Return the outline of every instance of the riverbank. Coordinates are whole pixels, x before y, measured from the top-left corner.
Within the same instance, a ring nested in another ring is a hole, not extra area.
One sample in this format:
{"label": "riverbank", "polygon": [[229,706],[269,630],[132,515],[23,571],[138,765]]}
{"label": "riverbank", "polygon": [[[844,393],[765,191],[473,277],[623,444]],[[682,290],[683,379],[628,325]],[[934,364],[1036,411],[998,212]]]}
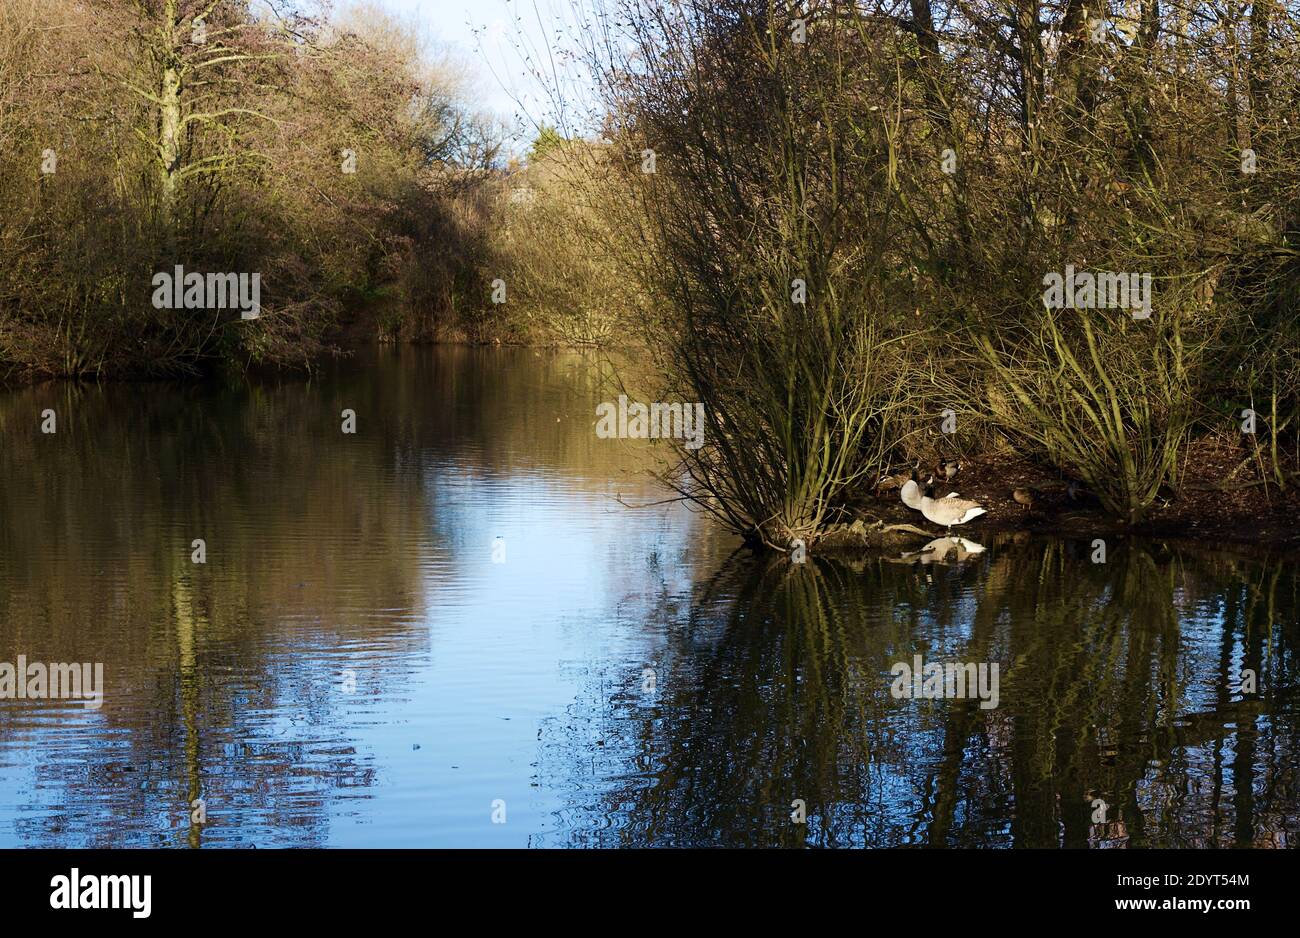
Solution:
{"label": "riverbank", "polygon": [[[1166,489],[1139,524],[1128,525],[1106,513],[1097,498],[1082,488],[1072,494],[1067,479],[1010,451],[981,453],[960,458],[960,471],[943,488],[980,503],[988,512],[971,523],[953,529],[953,533],[977,541],[985,535],[1021,532],[1083,539],[1124,536],[1160,537],[1199,542],[1220,542],[1239,546],[1286,547],[1300,545],[1300,488],[1293,474],[1286,490],[1261,481],[1260,468],[1252,452],[1234,438],[1201,439],[1189,447],[1178,489]],[[816,551],[905,550],[945,533],[900,503],[896,486],[863,489],[851,494],[847,510],[816,543]],[[394,315],[391,297],[381,296],[352,307],[328,346],[328,354],[348,357],[373,344],[487,347],[509,345],[543,350],[559,348],[553,343],[451,336],[420,341],[384,337],[382,323]],[[39,377],[26,380],[0,380],[0,393],[59,379]],[[284,368],[253,367],[249,375],[284,374]],[[1018,489],[1031,493],[1031,505],[1019,504],[1012,494]],[[201,375],[179,377],[182,382],[204,381]],[[115,383],[124,379],[106,378],[94,383]]]}
{"label": "riverbank", "polygon": [[[984,534],[1019,532],[1075,538],[1134,536],[1279,547],[1300,545],[1300,490],[1293,481],[1284,491],[1274,483],[1264,485],[1247,451],[1224,440],[1201,441],[1189,455],[1180,487],[1163,492],[1142,521],[1131,526],[1107,514],[1096,498],[1082,488],[1072,496],[1068,481],[1014,454],[990,453],[963,459],[957,475],[942,488],[978,502],[988,512],[972,522],[953,529],[953,533],[976,541]],[[826,546],[837,548],[866,543],[883,548],[917,542],[921,535],[889,527],[907,524],[940,536],[943,532],[900,502],[896,488],[882,491],[861,492],[853,499],[849,527],[856,520],[863,522],[854,533],[843,527],[827,540]],[[1013,496],[1017,489],[1030,492],[1031,505],[1020,504]]]}

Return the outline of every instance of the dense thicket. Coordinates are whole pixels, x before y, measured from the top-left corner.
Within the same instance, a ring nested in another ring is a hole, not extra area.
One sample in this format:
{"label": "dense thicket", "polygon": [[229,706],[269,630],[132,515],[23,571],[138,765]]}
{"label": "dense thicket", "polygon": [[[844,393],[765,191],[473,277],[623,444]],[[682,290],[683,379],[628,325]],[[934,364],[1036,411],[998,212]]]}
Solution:
{"label": "dense thicket", "polygon": [[[243,0],[7,0],[0,7],[0,372],[12,375],[126,375],[194,371],[214,362],[307,363],[322,350],[342,310],[388,293],[390,313],[380,328],[420,338],[459,324],[466,308],[482,306],[483,200],[477,184],[496,157],[492,131],[460,102],[451,72],[432,68],[409,32],[369,9],[332,21],[291,6],[257,15]],[[156,309],[151,277],[178,265],[189,271],[259,274],[263,315],[248,321],[233,309]]]}
{"label": "dense thicket", "polygon": [[[685,457],[681,486],[734,527],[776,547],[817,533],[860,481],[913,458],[1001,442],[1086,483],[1112,512],[1137,521],[1160,492],[1178,486],[1189,444],[1210,434],[1237,435],[1246,407],[1258,413],[1255,435],[1243,442],[1277,484],[1286,484],[1300,411],[1300,340],[1293,310],[1300,281],[1300,61],[1295,4],[1215,2],[816,0],[797,6],[758,0],[682,0],[665,5],[631,0],[590,20],[585,56],[597,75],[625,182],[643,209],[634,232],[640,279],[655,301],[650,337],[678,391],[708,404],[711,446]],[[1151,307],[1056,308],[1045,295],[1045,276],[1068,269],[1151,276]],[[955,418],[957,434],[940,433],[945,410]]]}

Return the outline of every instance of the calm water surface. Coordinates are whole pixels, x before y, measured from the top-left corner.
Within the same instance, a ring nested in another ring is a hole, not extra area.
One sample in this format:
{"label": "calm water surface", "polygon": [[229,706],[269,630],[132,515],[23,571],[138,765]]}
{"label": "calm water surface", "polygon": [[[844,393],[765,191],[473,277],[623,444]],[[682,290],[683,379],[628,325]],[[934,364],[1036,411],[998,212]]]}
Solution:
{"label": "calm water surface", "polygon": [[[1297,567],[1289,560],[1133,541],[1111,543],[1107,564],[1092,564],[1090,544],[1035,538],[978,538],[988,549],[962,562],[920,564],[876,557],[784,564],[737,553],[735,541],[666,497],[644,472],[662,449],[595,438],[595,403],[611,398],[596,363],[575,354],[440,348],[369,352],[315,380],[223,385],[49,386],[0,395],[0,662],[104,662],[105,704],[0,699],[0,846],[904,846],[1295,846],[1300,835]],[[1000,705],[982,710],[974,700],[894,700],[890,666],[919,654],[932,661],[999,662]],[[1238,691],[1242,668],[1257,674],[1258,694]],[[341,433],[342,409],[356,410],[357,434]],[[206,540],[207,564],[191,563],[192,539]],[[43,409],[56,410],[57,433],[39,432]],[[790,822],[794,800],[806,803],[807,825]],[[207,824],[192,823],[191,802],[205,801]]]}

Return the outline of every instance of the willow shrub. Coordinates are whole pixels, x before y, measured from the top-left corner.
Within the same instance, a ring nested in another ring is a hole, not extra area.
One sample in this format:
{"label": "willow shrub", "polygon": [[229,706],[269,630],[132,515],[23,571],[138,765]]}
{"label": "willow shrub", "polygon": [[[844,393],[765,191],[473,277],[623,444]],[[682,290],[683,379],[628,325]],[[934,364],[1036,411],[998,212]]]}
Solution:
{"label": "willow shrub", "polygon": [[613,146],[623,154],[624,181],[638,207],[630,232],[639,279],[652,303],[644,340],[669,380],[664,393],[705,404],[707,432],[703,449],[685,451],[673,481],[680,491],[755,544],[786,550],[796,537],[811,544],[835,518],[854,486],[877,475],[896,443],[905,396],[900,324],[890,310],[905,281],[889,243],[898,230],[892,135],[875,102],[891,97],[896,76],[885,48],[897,38],[891,28],[878,40],[828,22],[816,43],[796,42],[783,15],[740,1],[650,8],[637,31],[631,60],[606,66],[602,76],[612,115]]}
{"label": "willow shrub", "polygon": [[1095,493],[1108,511],[1130,522],[1139,521],[1163,485],[1177,480],[1178,460],[1196,417],[1194,388],[1176,312],[1152,317],[1154,321],[1127,321],[1127,313],[1108,310],[1050,310],[1044,307],[1027,340],[1013,350],[996,347],[987,335],[980,340],[990,373],[989,403],[994,417],[1014,440],[1081,479]]}

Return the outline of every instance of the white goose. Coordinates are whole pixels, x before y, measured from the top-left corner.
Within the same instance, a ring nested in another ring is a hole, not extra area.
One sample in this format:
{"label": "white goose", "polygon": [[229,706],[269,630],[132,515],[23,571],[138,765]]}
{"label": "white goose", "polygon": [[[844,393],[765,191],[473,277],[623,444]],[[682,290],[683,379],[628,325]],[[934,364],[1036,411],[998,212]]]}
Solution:
{"label": "white goose", "polygon": [[985,546],[958,536],[946,536],[932,540],[919,550],[905,553],[900,559],[914,562],[918,560],[922,565],[939,564],[947,564],[950,556],[955,557],[955,561],[960,564],[985,551]]}
{"label": "white goose", "polygon": [[950,529],[953,525],[966,523],[987,512],[974,501],[962,499],[954,492],[942,498],[935,499],[929,494],[932,489],[933,477],[928,482],[924,493],[915,480],[910,480],[903,485],[900,494],[901,499],[908,507],[919,511],[931,522]]}
{"label": "white goose", "polygon": [[960,563],[985,551],[985,546],[958,536],[950,536],[942,538],[935,539],[922,548],[923,553],[927,552],[933,562],[945,562],[950,554],[955,554],[955,560]]}

